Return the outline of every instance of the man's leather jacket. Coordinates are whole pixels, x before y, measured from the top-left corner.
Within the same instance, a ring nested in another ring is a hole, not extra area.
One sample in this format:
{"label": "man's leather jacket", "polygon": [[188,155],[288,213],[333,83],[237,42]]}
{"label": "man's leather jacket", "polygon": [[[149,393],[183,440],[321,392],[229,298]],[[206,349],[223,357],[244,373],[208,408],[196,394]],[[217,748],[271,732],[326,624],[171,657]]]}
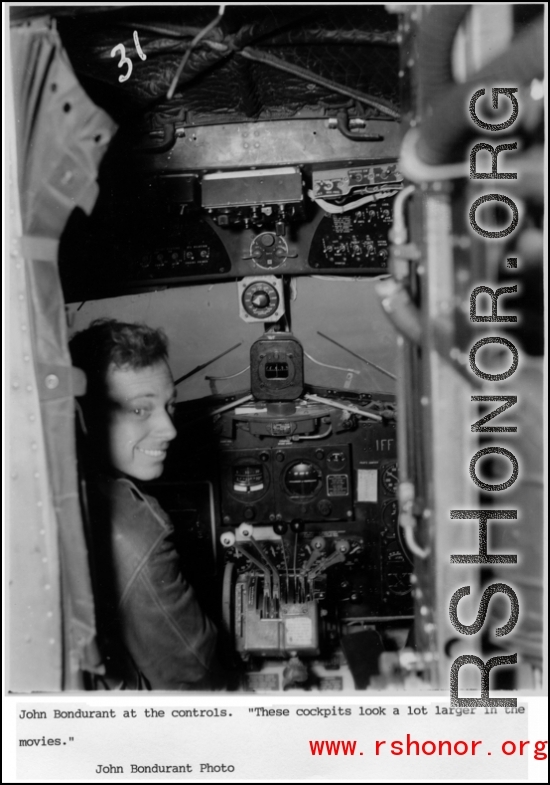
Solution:
{"label": "man's leather jacket", "polygon": [[88,486],[88,492],[94,550],[94,568],[98,606],[98,628],[107,670],[105,685],[110,688],[174,690],[209,689],[215,668],[216,629],[201,610],[193,590],[181,573],[180,560],[172,539],[173,525],[156,500],[144,494],[128,478],[102,478]]}

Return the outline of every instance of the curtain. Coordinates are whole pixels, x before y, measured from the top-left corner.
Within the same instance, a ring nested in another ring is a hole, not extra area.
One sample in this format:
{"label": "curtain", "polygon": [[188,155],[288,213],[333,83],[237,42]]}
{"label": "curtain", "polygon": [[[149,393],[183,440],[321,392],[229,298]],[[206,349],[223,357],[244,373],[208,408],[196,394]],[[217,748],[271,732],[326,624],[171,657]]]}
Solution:
{"label": "curtain", "polygon": [[74,395],[83,392],[85,382],[72,367],[68,349],[63,297],[57,266],[58,241],[71,211],[77,206],[90,214],[98,195],[97,174],[99,165],[117,126],[106,113],[93,104],[79,85],[52,21],[45,17],[12,28],[10,37],[13,95],[13,134],[15,138],[11,164],[14,175],[11,185],[10,325],[11,333],[10,465],[13,481],[10,491],[9,549],[10,555],[10,690],[17,691],[76,689],[83,687],[82,672],[102,670],[95,642],[94,606],[86,540],[78,492]]}

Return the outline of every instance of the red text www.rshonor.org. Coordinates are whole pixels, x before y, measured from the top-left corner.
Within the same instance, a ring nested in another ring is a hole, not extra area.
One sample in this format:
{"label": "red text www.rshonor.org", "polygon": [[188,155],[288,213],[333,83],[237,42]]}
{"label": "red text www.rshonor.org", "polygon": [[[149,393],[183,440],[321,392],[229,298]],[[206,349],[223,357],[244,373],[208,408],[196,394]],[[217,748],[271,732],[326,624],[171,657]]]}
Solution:
{"label": "red text www.rshonor.org", "polygon": [[[379,756],[388,753],[394,756],[406,755],[427,756],[437,755],[444,756],[458,755],[458,756],[482,754],[491,755],[491,751],[483,751],[479,748],[484,743],[480,740],[467,741],[463,740],[453,741],[445,740],[431,741],[433,740],[417,741],[407,734],[405,741],[397,740],[389,741],[375,741],[375,755]],[[309,740],[311,755],[364,755],[362,751],[357,750],[357,740]],[[505,740],[500,746],[499,752],[507,756],[518,755],[522,756],[531,754],[535,760],[541,761],[547,759],[547,741],[519,741]]]}

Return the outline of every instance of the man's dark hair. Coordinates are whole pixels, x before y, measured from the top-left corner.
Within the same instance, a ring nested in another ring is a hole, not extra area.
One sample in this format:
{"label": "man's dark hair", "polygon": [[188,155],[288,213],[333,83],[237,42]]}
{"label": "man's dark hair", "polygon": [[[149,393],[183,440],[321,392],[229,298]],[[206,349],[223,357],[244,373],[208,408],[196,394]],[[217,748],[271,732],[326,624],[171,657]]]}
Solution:
{"label": "man's dark hair", "polygon": [[138,369],[147,367],[163,360],[167,360],[168,350],[168,340],[163,330],[150,328],[146,325],[125,323],[110,319],[99,319],[92,322],[88,328],[76,334],[69,343],[73,365],[83,370],[87,377],[87,396],[94,397],[103,394],[107,371],[112,363],[118,368]]}

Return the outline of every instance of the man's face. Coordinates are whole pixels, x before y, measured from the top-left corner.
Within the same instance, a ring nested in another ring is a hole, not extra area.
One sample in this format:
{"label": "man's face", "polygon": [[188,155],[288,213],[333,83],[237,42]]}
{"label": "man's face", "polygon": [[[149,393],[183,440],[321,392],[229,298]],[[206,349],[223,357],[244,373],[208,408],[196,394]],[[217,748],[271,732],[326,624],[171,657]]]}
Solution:
{"label": "man's face", "polygon": [[172,422],[176,393],[171,373],[166,362],[162,361],[141,369],[121,368],[111,365],[108,369],[106,377],[106,388],[108,408],[106,437],[107,457],[112,467],[125,475],[138,480],[153,480],[162,474],[164,461],[169,444],[176,436],[176,431]]}

